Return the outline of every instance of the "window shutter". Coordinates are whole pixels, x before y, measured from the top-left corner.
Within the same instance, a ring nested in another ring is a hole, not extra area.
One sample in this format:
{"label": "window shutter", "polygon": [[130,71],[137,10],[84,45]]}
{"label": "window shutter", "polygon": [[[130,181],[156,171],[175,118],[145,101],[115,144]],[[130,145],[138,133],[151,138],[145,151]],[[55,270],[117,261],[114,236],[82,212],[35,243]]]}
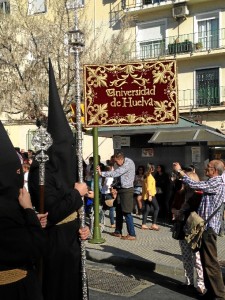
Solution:
{"label": "window shutter", "polygon": [[160,40],[164,39],[165,35],[165,24],[159,23],[149,24],[140,24],[138,27],[138,41],[140,42],[145,41]]}

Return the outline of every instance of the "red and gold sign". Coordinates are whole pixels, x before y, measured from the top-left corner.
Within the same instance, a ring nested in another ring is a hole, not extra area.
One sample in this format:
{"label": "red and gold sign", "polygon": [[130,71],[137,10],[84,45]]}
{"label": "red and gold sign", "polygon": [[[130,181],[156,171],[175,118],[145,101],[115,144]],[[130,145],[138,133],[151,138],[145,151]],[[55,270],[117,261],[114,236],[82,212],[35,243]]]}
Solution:
{"label": "red and gold sign", "polygon": [[84,88],[85,110],[85,127],[91,127],[137,125],[162,124],[178,123],[177,85],[176,60],[166,60],[164,61],[144,62],[124,64],[92,65],[84,65]]}

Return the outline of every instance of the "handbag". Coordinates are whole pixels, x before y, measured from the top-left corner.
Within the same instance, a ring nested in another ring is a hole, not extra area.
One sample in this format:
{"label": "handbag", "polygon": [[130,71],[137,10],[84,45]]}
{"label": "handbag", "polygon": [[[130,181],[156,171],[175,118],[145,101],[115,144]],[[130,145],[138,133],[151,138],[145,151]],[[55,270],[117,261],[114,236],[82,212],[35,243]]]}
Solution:
{"label": "handbag", "polygon": [[107,193],[109,194],[105,194],[105,198],[104,202],[105,200],[105,205],[109,208],[113,207],[114,203],[114,202],[116,198],[113,198],[113,197],[112,193]]}
{"label": "handbag", "polygon": [[138,186],[134,187],[134,194],[139,195],[143,194],[142,193],[142,187],[141,186]]}
{"label": "handbag", "polygon": [[114,201],[116,199],[113,198],[111,199],[109,199],[105,200],[105,204],[109,207],[113,207]]}
{"label": "handbag", "polygon": [[202,236],[204,231],[206,227],[206,225],[209,221],[217,212],[221,207],[223,205],[220,205],[207,219],[206,221],[199,216],[195,211],[191,212],[188,218],[184,227],[185,237],[185,239],[190,246],[193,251],[195,252],[199,250],[201,246],[202,242]]}
{"label": "handbag", "polygon": [[206,224],[204,220],[194,211],[192,212],[191,212],[188,218],[184,227],[185,237],[185,239],[190,246],[193,251],[199,251],[197,250],[201,247],[202,239],[202,235],[205,229]]}
{"label": "handbag", "polygon": [[185,234],[184,229],[185,221],[181,220],[176,220],[174,223],[172,230],[172,238],[176,239],[177,240],[183,240],[185,238]]}

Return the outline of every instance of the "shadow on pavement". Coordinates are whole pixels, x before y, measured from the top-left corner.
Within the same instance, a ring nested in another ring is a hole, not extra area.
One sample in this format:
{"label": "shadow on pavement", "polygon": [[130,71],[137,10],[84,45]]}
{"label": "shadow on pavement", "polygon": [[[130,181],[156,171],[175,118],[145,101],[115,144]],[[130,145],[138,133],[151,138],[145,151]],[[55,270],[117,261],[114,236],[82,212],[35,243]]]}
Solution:
{"label": "shadow on pavement", "polygon": [[[161,286],[182,295],[193,297],[195,299],[197,299],[197,295],[194,288],[185,288],[185,286],[182,286],[182,276],[178,274],[173,276],[172,271],[170,276],[163,274],[163,268],[161,272],[156,271],[156,264],[131,253],[127,251],[119,249],[115,247],[105,245],[101,245],[102,248],[101,253],[101,258],[96,257],[96,254],[92,257],[86,257],[89,259],[96,262],[102,262],[100,263],[110,264],[114,266],[115,270],[122,273],[126,276],[135,277],[136,280],[144,280],[149,281],[154,284]],[[173,253],[157,250],[161,253],[168,255],[175,255]],[[107,253],[106,257],[103,256]],[[177,257],[181,259],[179,255]],[[168,274],[168,269],[166,273]]]}

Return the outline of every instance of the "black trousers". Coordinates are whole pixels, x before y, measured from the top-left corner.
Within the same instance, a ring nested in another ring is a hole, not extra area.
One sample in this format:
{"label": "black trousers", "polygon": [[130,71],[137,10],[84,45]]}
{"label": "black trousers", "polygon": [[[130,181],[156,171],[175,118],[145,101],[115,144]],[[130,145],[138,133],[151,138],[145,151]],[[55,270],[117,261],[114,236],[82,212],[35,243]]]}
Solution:
{"label": "black trousers", "polygon": [[212,228],[208,228],[203,234],[202,239],[202,244],[200,250],[201,262],[202,262],[204,277],[205,286],[207,290],[207,294],[209,299],[225,299],[225,290],[222,275],[221,268],[218,261],[217,254],[217,235]]}
{"label": "black trousers", "polygon": [[146,224],[147,220],[147,218],[150,213],[153,214],[153,218],[152,223],[155,224],[157,223],[157,221],[159,210],[159,206],[156,197],[154,197],[153,196],[152,201],[145,200],[145,206],[143,214],[143,219],[142,224]]}

